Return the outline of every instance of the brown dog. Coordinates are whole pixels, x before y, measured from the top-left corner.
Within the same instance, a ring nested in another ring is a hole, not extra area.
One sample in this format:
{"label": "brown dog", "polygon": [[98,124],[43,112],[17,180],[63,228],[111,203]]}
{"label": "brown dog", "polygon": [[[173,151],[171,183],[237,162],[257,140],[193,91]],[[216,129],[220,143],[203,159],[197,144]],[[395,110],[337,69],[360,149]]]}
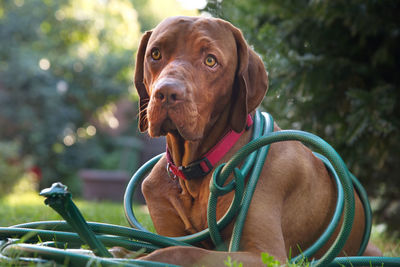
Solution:
{"label": "brown dog", "polygon": [[[268,77],[262,61],[247,44],[240,31],[229,23],[219,19],[190,17],[174,17],[165,20],[152,31],[146,32],[142,38],[137,56],[135,83],[140,99],[139,128],[153,137],[165,135],[170,156],[169,162],[177,166],[187,166],[198,160],[219,142],[224,135],[231,130],[242,134],[227,153],[214,167],[229,160],[236,151],[250,140],[252,129],[245,131],[246,119],[262,101],[268,86]],[[248,266],[261,265],[260,252],[266,252],[285,264],[290,249],[293,256],[299,253],[298,247],[304,250],[312,244],[325,229],[333,214],[336,200],[335,186],[323,163],[319,160],[301,143],[292,141],[272,144],[249,209],[241,241],[241,252],[232,253],[212,251],[212,242],[202,242],[202,248],[174,247],[158,250],[144,257],[143,259],[190,266],[195,265],[222,266],[228,255]],[[207,228],[207,205],[209,194],[209,183],[212,171],[204,176],[187,179],[176,178],[167,170],[168,160],[164,156],[156,165],[143,183],[142,188],[156,230],[159,234],[172,237],[191,234]],[[356,213],[353,229],[343,251],[342,255],[355,255],[360,245],[364,228],[364,214],[360,200],[356,196]],[[218,219],[224,215],[230,205],[233,195],[229,194],[219,199],[217,214]],[[228,243],[233,228],[231,224],[221,233]],[[366,254],[379,254],[371,244],[367,248]],[[320,257],[327,248],[326,246],[314,256]],[[275,124],[275,131],[281,130]]]}

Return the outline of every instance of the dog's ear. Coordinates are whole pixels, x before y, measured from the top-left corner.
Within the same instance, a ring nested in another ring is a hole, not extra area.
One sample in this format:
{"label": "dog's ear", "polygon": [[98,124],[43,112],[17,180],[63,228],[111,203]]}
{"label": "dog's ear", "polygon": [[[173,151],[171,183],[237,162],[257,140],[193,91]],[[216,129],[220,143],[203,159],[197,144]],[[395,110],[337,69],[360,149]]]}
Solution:
{"label": "dog's ear", "polygon": [[143,81],[144,79],[144,59],[148,41],[153,31],[147,31],[142,37],[137,53],[135,69],[135,74],[134,81],[139,97],[139,121],[138,126],[140,131],[142,132],[146,131],[148,127],[147,112],[147,106],[150,99]]}
{"label": "dog's ear", "polygon": [[232,27],[232,31],[235,38],[237,47],[238,63],[233,89],[232,99],[231,122],[231,126],[234,131],[240,132],[245,128],[246,124],[247,115],[259,105],[263,99],[268,89],[268,76],[262,60],[247,44],[240,30],[233,26]]}

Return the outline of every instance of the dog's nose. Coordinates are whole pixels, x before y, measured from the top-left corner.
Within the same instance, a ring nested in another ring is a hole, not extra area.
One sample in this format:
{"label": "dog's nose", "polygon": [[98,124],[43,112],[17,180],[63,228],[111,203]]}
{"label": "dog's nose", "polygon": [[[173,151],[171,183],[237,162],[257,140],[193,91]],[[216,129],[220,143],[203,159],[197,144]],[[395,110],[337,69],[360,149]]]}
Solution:
{"label": "dog's nose", "polygon": [[173,79],[163,79],[160,81],[158,81],[154,87],[153,92],[154,98],[158,101],[159,101],[164,105],[171,106],[176,104],[180,102],[184,99],[184,87],[180,82]]}

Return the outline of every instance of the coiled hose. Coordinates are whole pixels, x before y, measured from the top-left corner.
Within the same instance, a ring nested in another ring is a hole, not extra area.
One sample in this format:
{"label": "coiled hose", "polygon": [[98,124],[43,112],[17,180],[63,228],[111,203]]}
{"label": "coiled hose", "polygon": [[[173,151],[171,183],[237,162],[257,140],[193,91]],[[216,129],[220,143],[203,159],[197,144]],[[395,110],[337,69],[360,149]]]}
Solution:
{"label": "coiled hose", "polygon": [[[112,258],[104,247],[119,246],[132,250],[142,250],[150,252],[163,247],[174,246],[190,246],[204,239],[211,238],[218,250],[238,251],[243,226],[255,187],[269,149],[270,144],[283,141],[296,140],[318,149],[321,154],[316,154],[333,174],[338,192],[338,198],[334,215],[326,230],[313,245],[291,261],[297,262],[310,257],[326,243],[338,225],[343,212],[343,222],[339,233],[335,241],[322,258],[311,262],[311,266],[383,266],[400,266],[400,257],[361,257],[368,243],[371,227],[371,211],[365,191],[359,182],[348,170],[343,161],[333,148],[322,139],[309,133],[294,130],[274,132],[272,116],[256,111],[252,141],[237,152],[230,161],[217,167],[210,182],[210,196],[208,206],[208,216],[209,228],[192,235],[170,238],[151,233],[136,219],[132,207],[133,194],[147,174],[163,155],[156,156],[138,170],[133,176],[127,187],[124,198],[125,214],[130,225],[137,229],[107,224],[86,222],[72,201],[70,194],[59,184],[49,189],[43,195],[47,196],[46,203],[62,215],[66,222],[55,221],[35,222],[0,228],[0,262],[11,264],[24,262],[37,263],[45,263],[52,261],[68,266],[87,266],[92,263],[104,266],[175,266],[161,263],[127,259]],[[357,257],[336,257],[343,247],[350,233],[354,217],[354,204],[353,185],[361,198],[366,216],[366,227],[363,240]],[[228,193],[234,190],[234,198],[226,214],[217,223],[216,218],[216,205],[218,197]],[[219,232],[236,217],[229,248],[225,247]],[[72,249],[79,248],[86,243],[92,249],[92,255],[81,249],[79,253]],[[223,186],[232,173],[234,177],[227,185]],[[246,176],[250,176],[248,182],[244,182]],[[242,168],[236,168],[243,162]]]}

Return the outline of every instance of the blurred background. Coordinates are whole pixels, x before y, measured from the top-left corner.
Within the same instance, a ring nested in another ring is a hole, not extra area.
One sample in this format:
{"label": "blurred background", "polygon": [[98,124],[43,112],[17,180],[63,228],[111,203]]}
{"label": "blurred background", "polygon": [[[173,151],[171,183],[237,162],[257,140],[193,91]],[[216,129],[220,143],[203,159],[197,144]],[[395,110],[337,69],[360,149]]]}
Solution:
{"label": "blurred background", "polygon": [[164,18],[173,15],[198,15],[220,17],[229,21],[241,29],[245,37],[262,58],[269,73],[270,89],[262,105],[263,109],[271,113],[282,128],[302,129],[321,136],[337,150],[353,173],[359,178],[371,196],[376,222],[385,222],[389,229],[400,231],[400,107],[400,2],[396,0],[338,0],[334,1],[302,0],[246,0],[210,0],[206,1],[144,0],[0,0],[0,198],[10,192],[20,180],[28,179],[37,190],[57,181],[67,184],[74,194],[94,199],[102,197],[91,191],[100,180],[100,188],[111,190],[104,183],[120,180],[122,190],[133,172],[148,158],[164,149],[163,140],[152,140],[137,132],[137,96],[133,83],[134,61],[138,43],[143,32],[152,28]]}

